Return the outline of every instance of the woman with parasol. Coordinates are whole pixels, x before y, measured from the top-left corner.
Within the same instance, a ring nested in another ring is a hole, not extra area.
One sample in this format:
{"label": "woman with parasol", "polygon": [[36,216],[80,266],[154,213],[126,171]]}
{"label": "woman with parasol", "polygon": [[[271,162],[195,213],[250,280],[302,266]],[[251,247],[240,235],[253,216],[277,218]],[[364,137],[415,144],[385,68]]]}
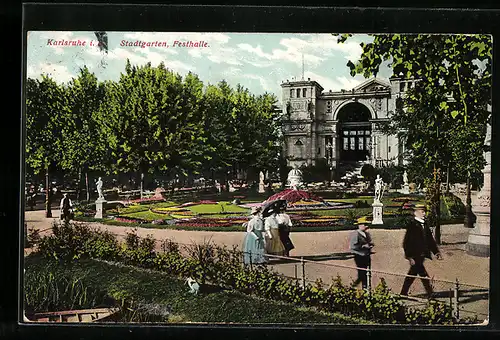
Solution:
{"label": "woman with parasol", "polygon": [[279,228],[278,221],[276,215],[278,211],[279,207],[275,202],[271,202],[265,206],[263,212],[263,216],[267,216],[265,218],[264,227],[266,235],[266,251],[268,254],[275,255],[283,256],[285,253],[285,249],[280,239]]}

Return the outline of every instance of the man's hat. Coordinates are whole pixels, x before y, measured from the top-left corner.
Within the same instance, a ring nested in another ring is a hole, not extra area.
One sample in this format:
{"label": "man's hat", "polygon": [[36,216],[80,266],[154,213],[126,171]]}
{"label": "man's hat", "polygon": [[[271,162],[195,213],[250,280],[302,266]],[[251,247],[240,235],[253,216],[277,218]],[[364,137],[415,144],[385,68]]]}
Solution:
{"label": "man's hat", "polygon": [[425,204],[405,204],[403,208],[405,209],[414,210],[412,211],[419,210],[427,210],[427,208]]}
{"label": "man's hat", "polygon": [[367,224],[371,224],[371,221],[365,216],[358,218],[356,222],[355,221],[355,225]]}

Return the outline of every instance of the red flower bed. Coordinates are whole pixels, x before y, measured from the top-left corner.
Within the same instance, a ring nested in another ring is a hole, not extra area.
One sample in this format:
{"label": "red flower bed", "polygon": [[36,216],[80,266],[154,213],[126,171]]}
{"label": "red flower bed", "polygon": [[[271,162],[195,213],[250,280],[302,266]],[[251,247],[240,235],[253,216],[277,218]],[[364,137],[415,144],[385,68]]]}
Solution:
{"label": "red flower bed", "polygon": [[148,221],[142,219],[125,217],[121,216],[119,216],[114,218],[115,221],[126,223],[137,223],[141,224],[143,223],[147,223]]}
{"label": "red flower bed", "polygon": [[267,201],[279,200],[286,200],[288,204],[292,204],[301,200],[311,200],[320,202],[324,202],[322,198],[311,193],[302,190],[286,189],[279,193],[273,195],[269,197]]}
{"label": "red flower bed", "polygon": [[179,226],[192,227],[229,227],[237,224],[236,221],[240,221],[246,218],[229,217],[227,218],[195,218],[187,220],[178,220],[175,224]]}
{"label": "red flower bed", "polygon": [[152,196],[154,197],[146,198],[141,198],[128,201],[131,203],[142,203],[149,202],[147,203],[156,202],[161,202],[165,201],[165,199],[156,197]]}
{"label": "red flower bed", "polygon": [[213,200],[201,200],[196,203],[197,204],[218,204],[218,202]]}

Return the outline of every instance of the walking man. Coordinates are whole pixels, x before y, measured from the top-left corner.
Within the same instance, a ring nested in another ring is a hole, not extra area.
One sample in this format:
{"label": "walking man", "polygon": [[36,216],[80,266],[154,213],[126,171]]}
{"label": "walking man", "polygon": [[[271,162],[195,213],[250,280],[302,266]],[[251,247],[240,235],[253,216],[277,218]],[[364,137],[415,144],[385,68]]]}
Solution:
{"label": "walking man", "polygon": [[404,281],[403,286],[401,291],[401,295],[408,295],[409,289],[413,283],[417,275],[422,277],[422,282],[429,298],[433,295],[433,290],[430,283],[429,276],[424,266],[424,262],[425,258],[432,260],[432,252],[440,261],[442,258],[429,226],[425,222],[426,209],[425,205],[417,205],[413,207],[414,213],[414,218],[410,223],[407,228],[403,243],[403,246],[405,257],[410,262],[410,268],[407,275],[411,275],[412,277],[407,276]]}
{"label": "walking man", "polygon": [[368,231],[369,226],[366,217],[362,217],[357,220],[358,230],[351,232],[350,243],[350,251],[354,254],[354,258],[358,272],[358,279],[353,283],[353,287],[357,286],[361,281],[363,289],[366,289],[368,285],[367,269],[371,266],[371,250],[374,246],[369,232]]}
{"label": "walking man", "polygon": [[60,205],[60,209],[61,211],[60,216],[61,220],[66,220],[64,221],[69,222],[70,219],[72,219],[72,210],[73,206],[71,201],[67,194],[68,193],[64,193],[63,197],[61,200]]}

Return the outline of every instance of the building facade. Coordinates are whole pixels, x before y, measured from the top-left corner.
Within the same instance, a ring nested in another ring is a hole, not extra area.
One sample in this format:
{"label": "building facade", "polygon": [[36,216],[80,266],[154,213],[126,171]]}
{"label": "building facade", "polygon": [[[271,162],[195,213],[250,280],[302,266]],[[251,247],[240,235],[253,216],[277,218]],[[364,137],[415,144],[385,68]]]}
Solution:
{"label": "building facade", "polygon": [[396,106],[396,101],[410,88],[415,85],[413,80],[394,77],[387,82],[377,78],[371,78],[351,90],[344,90],[336,92],[329,91],[325,92],[322,86],[314,80],[288,81],[282,83],[282,99],[284,116],[283,127],[283,132],[285,140],[284,153],[289,166],[296,167],[307,165],[316,165],[319,160],[325,160],[333,170],[345,164],[362,163],[368,163],[376,167],[392,164],[403,165],[404,161],[403,157],[404,145],[397,135],[386,135],[379,130],[379,123],[390,120]]}

